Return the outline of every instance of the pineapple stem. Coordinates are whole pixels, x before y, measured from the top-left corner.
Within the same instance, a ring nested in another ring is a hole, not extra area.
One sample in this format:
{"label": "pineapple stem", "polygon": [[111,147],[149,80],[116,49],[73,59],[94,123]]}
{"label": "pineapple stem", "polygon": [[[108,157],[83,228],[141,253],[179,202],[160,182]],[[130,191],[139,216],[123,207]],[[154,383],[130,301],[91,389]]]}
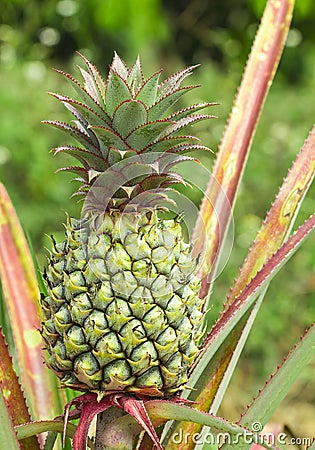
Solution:
{"label": "pineapple stem", "polygon": [[113,423],[114,420],[125,415],[124,411],[116,407],[111,407],[110,409],[97,415],[95,442],[95,450],[133,450],[135,436],[131,429],[128,425],[120,424],[120,426],[115,426]]}

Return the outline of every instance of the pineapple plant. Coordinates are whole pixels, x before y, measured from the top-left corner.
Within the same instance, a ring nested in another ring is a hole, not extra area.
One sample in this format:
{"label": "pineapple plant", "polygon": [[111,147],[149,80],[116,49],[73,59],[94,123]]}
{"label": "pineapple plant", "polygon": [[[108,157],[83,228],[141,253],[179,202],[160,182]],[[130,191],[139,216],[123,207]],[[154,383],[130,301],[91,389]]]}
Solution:
{"label": "pineapple plant", "polygon": [[[66,145],[55,149],[55,153],[65,152],[75,157],[81,165],[61,169],[75,172],[80,185],[77,194],[85,195],[81,217],[67,219],[65,240],[58,244],[53,237],[50,259],[45,272],[46,287],[36,273],[26,240],[5,188],[0,183],[0,273],[4,299],[16,348],[10,346],[17,358],[21,387],[4,337],[0,330],[0,437],[2,446],[16,450],[90,449],[161,450],[208,448],[214,449],[250,449],[252,444],[275,450],[289,437],[284,432],[271,437],[262,430],[301,372],[314,355],[315,327],[313,323],[234,424],[217,415],[217,411],[270,281],[315,227],[315,213],[292,235],[291,230],[301,203],[315,175],[315,126],[311,131],[282,185],[235,280],[217,321],[202,342],[202,323],[222,250],[222,238],[227,233],[230,215],[262,106],[277,66],[289,27],[293,8],[293,0],[269,0],[246,67],[201,206],[194,232],[193,250],[183,239],[180,214],[165,220],[162,211],[171,207],[171,185],[185,182],[174,169],[180,162],[192,159],[186,153],[193,150],[206,150],[194,137],[180,133],[185,127],[211,116],[196,113],[210,104],[197,104],[170,114],[169,109],[190,87],[180,87],[193,68],[178,72],[159,85],[159,72],[144,80],[139,59],[129,70],[116,54],[106,82],[89,61],[82,57],[87,69],[81,69],[84,85],[64,73],[80,95],[83,102],[53,93],[75,116],[75,125],[48,121],[54,126],[67,132],[79,141],[81,147]],[[70,397],[70,390],[60,390],[60,385],[84,391],[78,398]],[[42,362],[43,353],[40,327],[47,351],[47,363],[57,377]],[[95,435],[89,440],[90,426],[95,415],[97,419]],[[3,322],[5,334],[11,337],[5,315]],[[73,442],[55,440],[58,432]],[[308,449],[314,448],[314,439],[310,437]],[[36,314],[41,309],[41,325]],[[44,293],[38,304],[39,290]],[[78,425],[70,422],[79,417]]]}
{"label": "pineapple plant", "polygon": [[68,153],[79,161],[80,166],[63,168],[75,172],[81,185],[76,193],[86,196],[80,220],[68,218],[66,226],[66,239],[60,243],[53,242],[50,259],[45,273],[48,295],[41,300],[43,317],[42,333],[48,352],[47,363],[61,380],[62,385],[80,390],[99,392],[105,394],[122,391],[151,396],[168,397],[185,387],[190,366],[198,354],[198,345],[201,334],[202,300],[199,296],[200,282],[196,275],[197,259],[192,256],[191,245],[184,241],[179,215],[168,220],[159,218],[159,210],[167,208],[170,185],[185,182],[173,169],[175,165],[192,158],[185,154],[193,150],[210,150],[200,144],[196,137],[183,134],[187,126],[213,116],[196,112],[212,104],[207,103],[199,104],[169,114],[169,109],[187,92],[196,86],[182,87],[182,83],[191,73],[192,67],[178,72],[159,84],[160,71],[144,79],[139,57],[130,70],[116,53],[107,80],[103,79],[94,65],[82,56],[87,70],[81,68],[84,85],[68,74],[64,74],[74,85],[80,95],[82,102],[57,94],[52,94],[65,105],[75,118],[74,125],[53,121],[46,122],[74,136],[82,146],[78,147],[67,145],[55,149],[55,153]]}

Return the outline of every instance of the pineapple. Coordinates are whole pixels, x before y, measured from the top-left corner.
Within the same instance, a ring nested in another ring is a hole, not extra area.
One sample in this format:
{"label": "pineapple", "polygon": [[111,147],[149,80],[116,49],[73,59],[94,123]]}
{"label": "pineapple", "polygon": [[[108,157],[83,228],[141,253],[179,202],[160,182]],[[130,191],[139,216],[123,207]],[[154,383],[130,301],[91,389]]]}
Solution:
{"label": "pineapple", "polygon": [[103,79],[94,65],[80,54],[87,69],[80,68],[83,85],[69,74],[61,73],[69,79],[80,96],[82,102],[53,93],[75,117],[74,124],[51,121],[46,122],[68,133],[78,141],[80,146],[65,145],[54,150],[56,154],[62,152],[69,154],[78,160],[80,165],[61,169],[75,172],[80,183],[77,193],[85,196],[81,219],[67,218],[66,239],[59,244],[53,238],[50,259],[45,272],[48,295],[41,298],[42,318],[42,334],[47,350],[47,363],[60,379],[63,386],[83,391],[91,391],[104,394],[122,392],[168,398],[185,387],[190,366],[198,354],[198,346],[201,334],[202,303],[198,295],[201,281],[195,276],[196,260],[192,257],[190,245],[184,241],[179,215],[163,221],[160,216],[172,184],[185,182],[173,169],[176,164],[191,158],[184,154],[193,150],[207,150],[195,137],[179,133],[189,125],[214,116],[194,113],[212,104],[207,103],[197,104],[168,115],[168,111],[181,96],[196,86],[181,86],[184,79],[191,74],[193,67],[177,72],[159,84],[160,71],[144,79],[139,57],[131,69],[115,54],[107,79]]}

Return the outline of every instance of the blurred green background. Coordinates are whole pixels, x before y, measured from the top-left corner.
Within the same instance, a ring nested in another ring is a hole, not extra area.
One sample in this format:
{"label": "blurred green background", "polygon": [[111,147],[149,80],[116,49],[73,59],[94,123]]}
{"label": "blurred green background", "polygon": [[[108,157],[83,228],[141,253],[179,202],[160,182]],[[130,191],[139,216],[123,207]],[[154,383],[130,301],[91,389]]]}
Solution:
{"label": "blurred green background", "polygon": [[[221,104],[211,110],[219,119],[197,127],[197,132],[203,143],[216,152],[264,6],[265,0],[176,0],[27,0],[0,0],[0,179],[6,186],[37,254],[41,267],[45,261],[44,247],[49,245],[46,235],[53,233],[62,240],[65,211],[79,216],[80,205],[70,197],[75,188],[68,174],[54,175],[54,171],[62,165],[72,163],[65,156],[53,158],[48,150],[65,142],[63,134],[40,123],[44,119],[69,120],[69,116],[55,100],[45,93],[49,91],[73,93],[67,83],[50,68],[55,67],[78,75],[75,65],[80,61],[74,52],[78,50],[91,59],[105,72],[116,50],[130,65],[140,53],[145,74],[149,74],[163,66],[167,75],[188,65],[201,64],[190,81],[203,86],[189,95],[192,101],[216,101]],[[315,91],[314,65],[315,57],[315,2],[311,0],[297,0],[294,18],[280,66],[266,104],[254,141],[235,211],[235,236],[233,252],[223,273],[216,282],[210,318],[214,320],[251,242],[295,156],[315,121],[314,95]],[[272,370],[315,317],[315,237],[312,236],[271,285],[247,346],[237,375],[233,381],[222,411],[233,420]],[[294,387],[285,406],[278,411],[275,418],[289,424],[300,436],[314,429],[315,414],[314,363]],[[312,187],[301,209],[300,222],[315,210],[315,193]],[[202,161],[211,170],[214,155]]]}

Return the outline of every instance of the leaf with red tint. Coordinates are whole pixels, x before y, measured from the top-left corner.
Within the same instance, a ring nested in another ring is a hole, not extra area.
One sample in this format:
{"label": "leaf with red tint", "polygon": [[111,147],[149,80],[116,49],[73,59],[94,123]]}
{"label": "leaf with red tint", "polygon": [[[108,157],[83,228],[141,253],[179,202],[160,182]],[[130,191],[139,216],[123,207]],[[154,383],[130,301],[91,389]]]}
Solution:
{"label": "leaf with red tint", "polygon": [[226,307],[237,297],[258,271],[277,250],[285,239],[292,226],[300,205],[315,175],[315,126],[314,126],[304,144],[281,187],[277,196],[261,227],[235,282],[232,288],[227,302]]}
{"label": "leaf with red tint", "polygon": [[160,442],[149,416],[142,400],[138,400],[130,397],[120,398],[120,402],[123,406],[124,411],[125,411],[137,420],[138,423],[140,424],[150,437],[158,450],[163,450]]}
{"label": "leaf with red tint", "polygon": [[[278,366],[276,372],[270,376],[269,380],[266,381],[262,389],[260,389],[257,395],[241,416],[237,423],[245,427],[251,427],[257,422],[260,429],[268,422],[278,406],[287,394],[295,381],[300,376],[301,372],[312,359],[314,355],[315,337],[315,324],[313,324],[305,333],[284,360],[280,366]],[[251,444],[245,439],[241,438],[238,444],[238,450],[249,450]],[[222,450],[231,450],[235,447],[230,443],[222,445]]]}
{"label": "leaf with red tint", "polygon": [[86,450],[86,445],[88,436],[88,432],[92,422],[95,416],[109,408],[112,404],[112,403],[110,398],[105,398],[98,403],[97,398],[94,401],[85,403],[82,407],[82,411],[79,424],[73,438],[73,450]]}
{"label": "leaf with red tint", "polygon": [[53,417],[60,414],[58,399],[62,394],[57,389],[56,379],[51,377],[49,369],[43,363],[42,339],[38,330],[40,326],[38,301],[39,293],[36,276],[30,252],[28,248],[24,234],[4,186],[0,183],[0,274],[4,297],[9,315],[21,376],[21,380],[32,415],[34,419]]}
{"label": "leaf with red tint", "polygon": [[272,278],[277,272],[287,261],[315,227],[315,213],[309,218],[303,224],[280,248],[268,261],[265,265],[256,275],[236,299],[226,312],[225,311],[212,329],[206,339],[205,346],[209,343],[211,345],[216,338],[226,326],[237,314],[237,313],[260,288],[267,282],[271,281]]}
{"label": "leaf with red tint", "polygon": [[81,412],[79,424],[73,438],[73,450],[85,450],[88,436],[88,431],[95,416],[103,412],[111,406],[115,406],[122,409],[133,417],[149,435],[157,448],[163,450],[158,437],[144,405],[144,401],[124,394],[110,394],[99,400],[96,394],[92,393],[86,393],[72,400],[66,405],[65,412],[64,423],[66,428],[71,406],[76,406],[76,412]]}
{"label": "leaf with red tint", "polygon": [[[207,296],[211,282],[215,274],[215,268],[222,243],[222,237],[227,231],[230,215],[225,203],[220,203],[222,188],[232,206],[234,204],[238,187],[240,182],[260,114],[279,62],[291,21],[294,1],[290,0],[283,1],[269,0],[253,45],[234,104],[212,171],[212,175],[204,196],[199,217],[194,232],[194,251],[197,255],[205,250],[204,262],[200,269],[199,276],[203,281],[201,293],[202,298]],[[202,231],[205,227],[207,237],[204,241]]]}

